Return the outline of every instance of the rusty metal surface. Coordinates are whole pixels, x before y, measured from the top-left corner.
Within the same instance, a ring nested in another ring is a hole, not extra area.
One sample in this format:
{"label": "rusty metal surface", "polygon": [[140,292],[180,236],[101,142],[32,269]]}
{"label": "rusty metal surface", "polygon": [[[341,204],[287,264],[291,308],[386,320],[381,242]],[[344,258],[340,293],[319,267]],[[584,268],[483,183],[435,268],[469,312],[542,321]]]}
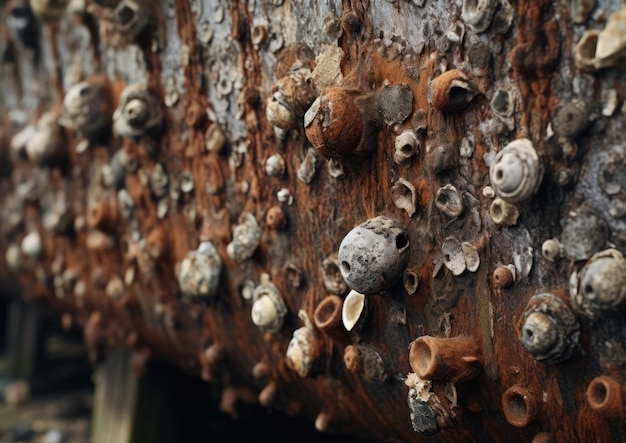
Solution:
{"label": "rusty metal surface", "polygon": [[111,1],[31,2],[10,0],[2,8],[0,123],[3,277],[19,281],[25,297],[46,299],[66,324],[82,326],[92,359],[113,344],[134,348],[137,371],[153,353],[166,356],[186,370],[226,387],[224,405],[246,400],[314,419],[317,429],[391,441],[457,441],[623,441],[624,324],[626,189],[624,138],[624,16],[619,1],[317,1]]}

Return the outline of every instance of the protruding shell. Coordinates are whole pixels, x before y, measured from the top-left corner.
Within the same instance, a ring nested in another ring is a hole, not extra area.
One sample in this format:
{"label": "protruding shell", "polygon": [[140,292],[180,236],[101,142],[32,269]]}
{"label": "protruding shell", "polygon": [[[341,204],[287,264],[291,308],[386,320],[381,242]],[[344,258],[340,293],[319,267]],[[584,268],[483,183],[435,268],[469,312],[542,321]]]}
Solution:
{"label": "protruding shell", "polygon": [[480,257],[478,252],[476,248],[471,244],[467,242],[463,242],[461,245],[461,249],[463,253],[465,260],[467,270],[471,272],[476,272],[480,265]]}
{"label": "protruding shell", "polygon": [[211,241],[201,242],[197,250],[189,251],[181,263],[178,273],[178,279],[179,285],[183,294],[191,298],[211,298],[217,295],[222,265],[221,259],[217,251]]}
{"label": "protruding shell", "polygon": [[147,29],[151,19],[149,3],[144,0],[121,0],[115,8],[113,12],[113,21],[115,29],[122,34],[131,38],[135,38],[142,34]]}
{"label": "protruding shell", "polygon": [[287,223],[287,219],[283,210],[278,206],[273,206],[267,211],[266,218],[266,223],[269,228],[275,230],[279,230],[284,229]]}
{"label": "protruding shell", "polygon": [[557,135],[574,138],[582,134],[589,125],[590,121],[590,109],[586,102],[580,99],[574,99],[562,107],[556,114],[552,122],[552,128]]}
{"label": "protruding shell", "polygon": [[516,224],[519,217],[519,211],[516,205],[510,203],[498,197],[492,203],[490,207],[490,215],[494,223],[498,225],[505,226],[512,226]]}
{"label": "protruding shell", "polygon": [[474,85],[462,71],[456,70],[451,70],[443,73],[433,80],[431,86],[431,104],[438,109],[442,111],[456,111],[464,108],[472,101],[476,94]]}
{"label": "protruding shell", "polygon": [[212,122],[208,127],[204,135],[205,147],[208,152],[218,153],[222,152],[226,142],[225,136],[221,127],[217,122]]}
{"label": "protruding shell", "polygon": [[616,418],[623,419],[626,414],[625,403],[626,405],[626,388],[611,377],[605,376],[600,376],[593,379],[590,383],[587,389],[586,394],[587,401],[590,407],[595,411],[609,418]]}
{"label": "protruding shell", "polygon": [[354,228],[345,236],[340,245],[338,256],[342,275],[349,287],[364,294],[374,294],[399,281],[409,258],[409,239],[408,235],[400,223],[392,219],[382,216],[378,216]]}
{"label": "protruding shell", "polygon": [[120,96],[120,104],[113,114],[113,126],[116,133],[126,136],[134,140],[138,140],[145,134],[152,135],[156,135],[160,129],[163,121],[163,112],[160,101],[149,92],[147,85],[140,83],[135,83],[127,86],[122,92]]}
{"label": "protruding shell", "polygon": [[112,121],[112,99],[109,85],[103,79],[92,79],[92,80],[80,82],[71,87],[66,94],[63,101],[65,112],[71,122],[73,127],[78,131],[87,139],[91,141],[95,141],[105,137],[110,130]]}
{"label": "protruding shell", "polygon": [[357,325],[361,326],[364,318],[365,318],[367,308],[365,295],[354,290],[352,290],[346,297],[343,303],[342,312],[342,323],[347,331],[352,331]]}
{"label": "protruding shell", "polygon": [[403,285],[408,295],[413,295],[417,290],[419,286],[419,275],[415,272],[411,270],[405,270],[403,277]]}
{"label": "protruding shell", "polygon": [[315,332],[311,323],[305,311],[300,310],[298,315],[304,326],[295,330],[292,338],[289,343],[288,348],[286,353],[287,365],[302,377],[306,377],[312,374],[315,365],[319,359],[321,353],[321,349],[317,340]]}
{"label": "protruding shell", "polygon": [[564,249],[562,243],[556,238],[545,240],[545,242],[542,245],[542,255],[544,259],[548,261],[553,263],[559,260],[563,257],[564,253]]}
{"label": "protruding shell", "polygon": [[443,338],[428,336],[422,336],[411,343],[409,357],[411,368],[421,379],[436,380],[455,383],[473,378],[482,370],[482,360],[480,348],[475,340],[470,337],[463,337]]}
{"label": "protruding shell", "polygon": [[407,400],[410,413],[410,417],[413,428],[416,432],[426,436],[433,435],[443,429],[448,429],[454,427],[456,423],[456,415],[454,409],[456,405],[456,389],[452,383],[446,383],[446,395],[437,395],[433,390],[433,381],[423,379],[414,373],[408,373],[405,383],[409,388]]}
{"label": "protruding shell", "polygon": [[395,205],[400,209],[405,210],[409,217],[412,217],[416,211],[417,205],[417,193],[413,184],[402,178],[399,178],[397,182],[393,185],[391,190],[392,194],[392,199]]}
{"label": "protruding shell", "polygon": [[325,289],[332,294],[343,295],[347,293],[350,289],[344,279],[341,273],[340,266],[338,261],[337,254],[334,254],[323,260],[321,269]]}
{"label": "protruding shell", "polygon": [[435,203],[438,209],[448,217],[453,218],[459,217],[464,212],[464,204],[460,193],[452,184],[446,184],[437,191],[436,199]]}
{"label": "protruding shell", "polygon": [[38,231],[34,230],[29,233],[22,239],[21,246],[21,250],[23,254],[29,257],[37,259],[42,254],[43,250],[43,242],[41,236]]}
{"label": "protruding shell", "polygon": [[548,293],[542,293],[532,297],[527,305],[520,332],[520,340],[525,349],[536,359],[551,364],[559,363],[568,359],[579,352],[580,327],[575,317],[565,302],[555,295]]}
{"label": "protruding shell", "polygon": [[574,57],[576,65],[580,69],[588,71],[592,71],[599,69],[596,65],[596,50],[600,33],[600,30],[587,30],[575,46],[574,51]]}
{"label": "protruding shell", "polygon": [[462,250],[460,240],[452,237],[445,240],[442,247],[443,264],[456,276],[462,274],[466,269],[466,265],[465,256]]}
{"label": "protruding shell", "polygon": [[227,245],[227,254],[233,259],[240,263],[251,258],[259,244],[262,232],[255,218],[252,214],[248,213],[245,218],[243,223],[236,226],[233,231],[233,240]]}
{"label": "protruding shell", "polygon": [[326,297],[319,303],[314,312],[314,325],[325,334],[333,334],[341,324],[342,320],[343,301],[338,295],[330,295]]}
{"label": "protruding shell", "polygon": [[461,17],[468,26],[474,31],[479,33],[485,31],[490,26],[492,18],[498,4],[497,0],[463,0]]}
{"label": "protruding shell", "polygon": [[512,116],[515,109],[515,97],[512,91],[505,89],[498,89],[494,94],[490,102],[490,106],[494,113],[498,116],[504,119],[510,118]]}
{"label": "protruding shell", "polygon": [[380,123],[377,111],[373,102],[376,96],[371,94],[365,94],[358,90],[339,87],[332,87],[324,90],[307,111],[304,118],[304,125],[307,138],[320,155],[326,159],[335,158],[345,158],[354,154],[364,154],[375,148],[375,142]]}
{"label": "protruding shell", "polygon": [[535,194],[541,183],[543,175],[543,169],[536,151],[530,140],[526,139],[519,139],[511,142],[497,154],[490,168],[490,177],[491,183],[499,197],[508,202],[514,204],[522,202],[529,199]]}
{"label": "protruding shell", "polygon": [[519,428],[525,427],[537,419],[539,412],[540,404],[536,396],[527,389],[521,386],[515,385],[506,390],[502,397],[502,407],[506,420],[512,425]]}
{"label": "protruding shell", "polygon": [[35,130],[25,143],[25,151],[30,161],[40,165],[44,165],[61,157],[65,154],[65,147],[62,142],[61,133],[57,120],[57,116],[54,112],[50,111],[41,115],[36,124]]}
{"label": "protruding shell", "polygon": [[512,265],[507,266],[501,265],[496,268],[493,273],[493,286],[500,288],[507,288],[511,286],[515,281],[515,267]]}
{"label": "protruding shell", "polygon": [[401,165],[406,165],[413,157],[419,153],[419,149],[420,143],[414,130],[405,130],[395,137],[394,144],[394,155],[393,153],[394,162]]}
{"label": "protruding shell", "polygon": [[579,274],[574,273],[570,286],[570,296],[573,303],[581,313],[591,318],[596,318],[604,314],[622,312],[626,306],[626,260],[621,252],[615,249],[609,249],[595,254],[591,258],[583,268]]}
{"label": "protruding shell", "polygon": [[253,303],[251,314],[253,323],[263,332],[268,333],[276,333],[282,328],[284,316],[287,314],[287,308],[283,299],[277,287],[271,282],[268,274],[261,274],[261,284],[255,290],[252,297]]}
{"label": "protruding shell", "polygon": [[285,130],[295,129],[302,124],[302,119],[306,111],[316,99],[317,94],[314,85],[313,77],[309,68],[294,69],[286,76],[277,81],[272,87],[270,91],[270,97],[267,105],[266,112],[267,119],[274,125]]}

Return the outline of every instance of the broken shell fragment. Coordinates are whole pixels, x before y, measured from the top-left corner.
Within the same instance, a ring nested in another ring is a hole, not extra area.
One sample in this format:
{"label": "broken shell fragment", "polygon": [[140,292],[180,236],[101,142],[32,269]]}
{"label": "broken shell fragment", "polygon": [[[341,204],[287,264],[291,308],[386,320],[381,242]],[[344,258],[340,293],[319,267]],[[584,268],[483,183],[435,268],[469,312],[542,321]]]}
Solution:
{"label": "broken shell fragment", "polygon": [[297,171],[297,179],[306,184],[310,184],[316,176],[317,172],[317,167],[318,159],[315,149],[309,148],[305,157]]}
{"label": "broken shell fragment", "polygon": [[266,174],[270,177],[281,179],[285,172],[285,162],[280,154],[273,154],[266,160],[265,167]]}
{"label": "broken shell fragment", "polygon": [[343,303],[342,312],[342,323],[347,331],[352,331],[357,325],[362,326],[362,324],[366,315],[366,299],[365,295],[354,290],[352,290],[346,297]]}
{"label": "broken shell fragment", "polygon": [[150,24],[151,18],[150,11],[150,3],[145,0],[121,0],[115,8],[113,12],[113,23],[116,30],[125,36],[131,38],[135,38],[142,34],[147,29]]}
{"label": "broken shell fragment", "polygon": [[431,85],[431,104],[436,108],[442,111],[456,111],[464,108],[472,101],[476,94],[474,85],[462,71],[456,70],[451,70],[445,72],[434,79]]}
{"label": "broken shell fragment", "polygon": [[413,184],[402,178],[399,178],[397,182],[392,187],[391,191],[394,204],[400,209],[405,210],[409,217],[412,217],[416,211],[417,201],[417,195],[416,190]]}
{"label": "broken shell fragment", "polygon": [[251,258],[259,244],[262,232],[255,218],[252,214],[248,213],[245,218],[243,223],[236,226],[233,231],[233,240],[227,245],[227,254],[233,259],[240,263]]}
{"label": "broken shell fragment", "polygon": [[539,413],[540,404],[538,397],[523,386],[515,385],[506,390],[502,397],[502,407],[506,420],[512,425],[519,428],[524,428],[536,420]]}
{"label": "broken shell fragment", "polygon": [[42,239],[38,231],[32,231],[25,236],[22,240],[21,245],[21,250],[23,254],[29,257],[34,258],[38,258],[42,254],[43,248],[43,244]]}
{"label": "broken shell fragment", "polygon": [[448,217],[455,218],[459,217],[464,212],[464,204],[460,193],[452,184],[447,184],[440,188],[437,192],[435,203],[438,209]]}
{"label": "broken shell fragment", "polygon": [[499,197],[508,202],[514,204],[522,202],[529,199],[535,194],[541,183],[543,174],[543,170],[536,151],[531,141],[527,139],[519,139],[511,142],[498,153],[490,167],[490,177],[491,183]]}
{"label": "broken shell fragment", "polygon": [[461,246],[461,242],[455,238],[448,238],[443,242],[442,248],[443,264],[456,276],[462,274],[466,268],[466,261]]}
{"label": "broken shell fragment", "polygon": [[321,347],[309,318],[304,310],[300,310],[298,316],[304,324],[304,326],[295,330],[293,336],[288,345],[286,356],[288,366],[302,377],[306,377],[312,374],[315,365],[319,359],[321,352]]}
{"label": "broken shell fragment", "polygon": [[340,245],[338,255],[341,273],[349,287],[364,294],[373,294],[379,292],[401,280],[404,269],[409,258],[409,236],[399,222],[384,216],[377,216],[354,228],[345,236]]}
{"label": "broken shell fragment", "polygon": [[287,308],[283,299],[277,287],[271,282],[268,274],[261,274],[261,284],[254,290],[252,297],[253,301],[251,316],[253,322],[262,332],[269,333],[273,333],[277,332],[282,328],[284,317],[287,313]]}
{"label": "broken shell fragment", "polygon": [[548,293],[534,295],[527,304],[520,333],[520,340],[525,349],[536,359],[551,364],[559,363],[568,359],[580,351],[579,339],[580,335],[580,327],[574,315],[565,302],[555,295]]}
{"label": "broken shell fragment", "polygon": [[191,298],[207,299],[216,296],[219,284],[222,262],[212,242],[207,241],[201,243],[196,250],[189,251],[181,263],[178,273],[178,280],[182,293]]}
{"label": "broken shell fragment", "polygon": [[394,144],[394,162],[401,165],[406,165],[413,157],[419,153],[419,141],[415,132],[411,130],[405,130],[395,137]]}
{"label": "broken shell fragment", "polygon": [[512,226],[516,224],[519,217],[519,211],[516,205],[509,203],[502,199],[498,197],[492,203],[490,207],[490,215],[493,222],[498,225],[505,226]]}
{"label": "broken shell fragment", "polygon": [[480,265],[480,257],[476,248],[471,244],[467,242],[463,242],[461,245],[461,249],[463,253],[465,260],[467,270],[471,272],[476,272]]}
{"label": "broken shell fragment", "polygon": [[570,281],[570,296],[573,303],[581,313],[593,319],[606,314],[621,312],[626,305],[626,260],[621,252],[615,249],[608,249],[594,254],[579,273],[574,272]]}
{"label": "broken shell fragment", "polygon": [[270,97],[267,105],[266,112],[267,119],[275,126],[285,130],[295,129],[302,124],[302,119],[306,111],[311,105],[317,96],[311,71],[307,68],[294,69],[286,76],[277,81],[272,87],[270,91]]}
{"label": "broken shell fragment", "polygon": [[592,71],[610,67],[623,67],[626,60],[626,39],[623,32],[624,24],[626,21],[626,8],[611,14],[605,28],[601,31],[595,30],[587,30],[575,48],[575,59],[577,64],[580,68]]}
{"label": "broken shell fragment", "polygon": [[408,373],[405,383],[409,388],[407,400],[410,413],[410,418],[414,431],[426,436],[430,436],[435,434],[441,430],[452,428],[456,425],[456,415],[454,411],[456,404],[456,391],[453,384],[448,383],[446,386],[446,395],[441,397],[436,394],[433,390],[433,382],[429,380],[424,380],[414,373]]}
{"label": "broken shell fragment", "polygon": [[385,383],[389,378],[389,374],[382,358],[378,352],[369,346],[361,345],[348,345],[344,351],[344,363],[347,369],[352,372],[357,373],[362,375],[364,379],[370,382],[381,383]]}

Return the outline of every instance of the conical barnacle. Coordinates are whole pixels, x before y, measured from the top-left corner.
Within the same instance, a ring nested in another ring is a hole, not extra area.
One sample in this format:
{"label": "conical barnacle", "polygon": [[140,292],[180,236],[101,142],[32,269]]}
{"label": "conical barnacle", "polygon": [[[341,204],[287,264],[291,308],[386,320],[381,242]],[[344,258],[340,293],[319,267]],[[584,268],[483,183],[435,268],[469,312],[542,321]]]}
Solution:
{"label": "conical barnacle", "polygon": [[299,310],[298,316],[304,325],[294,331],[292,339],[290,340],[286,354],[288,366],[302,377],[306,377],[310,375],[320,355],[321,348],[320,348],[316,334],[312,324],[308,316],[304,310]]}
{"label": "conical barnacle", "polygon": [[261,282],[252,295],[253,303],[251,314],[253,323],[262,331],[268,333],[273,333],[277,332],[282,328],[284,316],[287,314],[287,308],[283,299],[277,287],[271,282],[268,274],[261,274]]}
{"label": "conical barnacle", "polygon": [[580,349],[579,343],[580,327],[575,317],[565,302],[558,297],[550,293],[542,293],[532,297],[527,305],[520,333],[520,340],[525,349],[532,354],[535,359],[552,364],[561,362],[575,355]]}
{"label": "conical barnacle", "polygon": [[594,254],[579,273],[575,271],[570,280],[570,296],[572,301],[581,313],[591,318],[597,318],[602,315],[622,311],[626,305],[626,260],[621,252],[615,249],[609,249]]}
{"label": "conical barnacle", "polygon": [[499,197],[511,204],[519,203],[529,199],[535,194],[541,183],[543,175],[543,169],[536,151],[531,141],[527,139],[519,139],[511,142],[498,153],[490,167],[490,177],[491,183]]}

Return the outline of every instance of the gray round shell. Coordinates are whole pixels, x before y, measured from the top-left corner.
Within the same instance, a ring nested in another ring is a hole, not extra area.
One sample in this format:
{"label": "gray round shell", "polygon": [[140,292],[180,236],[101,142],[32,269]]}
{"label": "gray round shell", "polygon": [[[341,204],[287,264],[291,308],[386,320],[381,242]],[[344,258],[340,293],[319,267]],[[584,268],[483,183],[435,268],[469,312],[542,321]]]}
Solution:
{"label": "gray round shell", "polygon": [[189,251],[181,263],[178,275],[178,280],[182,293],[187,296],[193,298],[213,298],[217,293],[222,265],[222,261],[213,244],[207,241],[200,244],[197,250]]}
{"label": "gray round shell", "polygon": [[402,279],[403,272],[409,258],[409,237],[399,222],[383,216],[378,216],[354,228],[346,235],[341,243],[338,254],[341,273],[348,286],[358,292],[365,294],[373,294],[379,292]]}
{"label": "gray round shell", "polygon": [[508,202],[513,204],[522,202],[532,197],[536,192],[542,180],[543,170],[537,153],[531,141],[527,139],[519,139],[511,142],[497,154],[490,168],[490,180],[492,185],[499,197]]}

